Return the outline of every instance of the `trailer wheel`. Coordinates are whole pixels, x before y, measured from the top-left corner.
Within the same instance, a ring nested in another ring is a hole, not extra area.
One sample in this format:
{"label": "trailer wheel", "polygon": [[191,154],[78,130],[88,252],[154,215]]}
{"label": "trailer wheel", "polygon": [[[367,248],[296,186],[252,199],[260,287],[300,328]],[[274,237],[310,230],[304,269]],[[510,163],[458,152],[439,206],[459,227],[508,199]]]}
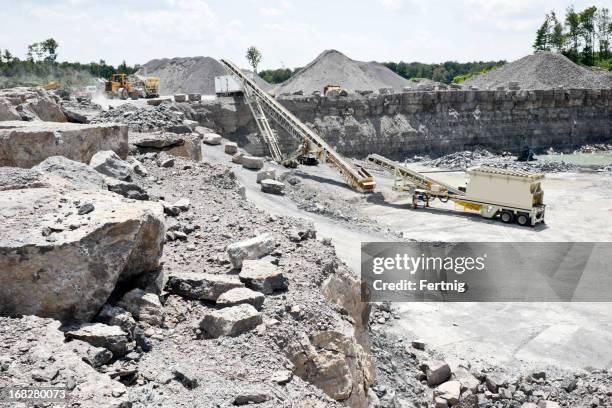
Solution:
{"label": "trailer wheel", "polygon": [[519,225],[524,226],[528,225],[530,220],[528,215],[524,213],[519,213],[517,217],[517,222]]}
{"label": "trailer wheel", "polygon": [[513,222],[514,218],[514,214],[511,211],[505,210],[503,212],[502,210],[500,217],[501,221],[505,223],[509,223]]}

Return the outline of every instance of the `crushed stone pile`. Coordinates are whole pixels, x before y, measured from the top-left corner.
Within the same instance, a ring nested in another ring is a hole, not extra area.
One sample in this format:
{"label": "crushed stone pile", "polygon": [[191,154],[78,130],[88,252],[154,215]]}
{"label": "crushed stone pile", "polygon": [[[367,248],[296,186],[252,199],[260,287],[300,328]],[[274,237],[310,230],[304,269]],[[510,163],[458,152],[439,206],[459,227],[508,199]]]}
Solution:
{"label": "crushed stone pile", "polygon": [[225,75],[226,71],[220,63],[215,58],[199,56],[197,57],[173,58],[154,59],[144,64],[137,74],[145,76],[156,76],[160,77],[159,91],[161,95],[170,95],[178,93],[198,93],[210,95],[215,94],[214,83],[215,76]]}
{"label": "crushed stone pile", "polygon": [[481,75],[472,78],[464,82],[463,86],[473,86],[482,89],[494,89],[502,86],[508,88],[510,82],[515,82],[523,89],[553,89],[557,87],[562,87],[567,89],[576,88],[612,88],[612,76],[608,74],[595,72],[576,64],[563,55],[544,51],[532,54]]}
{"label": "crushed stone pile", "polygon": [[370,90],[377,92],[382,88],[392,88],[399,91],[410,85],[409,81],[390,70],[380,63],[355,61],[336,50],[326,50],[296,74],[282,84],[277,90],[276,94],[294,93],[302,90],[305,94],[310,94],[316,91],[322,92],[325,85],[339,85],[350,93],[360,90]]}
{"label": "crushed stone pile", "polygon": [[[137,74],[144,76],[156,76],[160,77],[159,91],[161,95],[171,95],[179,93],[200,93],[206,95],[215,95],[215,87],[214,80],[216,76],[228,75],[222,64],[214,58],[200,56],[194,57],[154,59],[144,64]],[[267,92],[273,87],[264,80],[257,76],[255,79],[258,85]],[[244,73],[250,73],[250,71],[245,70]]]}
{"label": "crushed stone pile", "polygon": [[516,161],[516,157],[508,153],[498,155],[483,149],[477,149],[473,151],[466,151],[458,152],[443,156],[439,158],[422,162],[424,164],[429,166],[445,168],[453,170],[463,170],[471,167],[484,166],[507,169],[549,173],[574,171],[578,170],[578,166],[569,163],[561,162],[549,162],[538,160],[526,162],[522,162]]}
{"label": "crushed stone pile", "polygon": [[114,108],[110,107],[109,110],[101,112],[99,116],[91,120],[91,123],[119,123],[128,124],[130,131],[137,132],[146,132],[160,129],[175,125],[182,125],[184,118],[184,113],[173,106],[164,104],[153,107],[149,107],[139,108],[129,103],[127,103]]}

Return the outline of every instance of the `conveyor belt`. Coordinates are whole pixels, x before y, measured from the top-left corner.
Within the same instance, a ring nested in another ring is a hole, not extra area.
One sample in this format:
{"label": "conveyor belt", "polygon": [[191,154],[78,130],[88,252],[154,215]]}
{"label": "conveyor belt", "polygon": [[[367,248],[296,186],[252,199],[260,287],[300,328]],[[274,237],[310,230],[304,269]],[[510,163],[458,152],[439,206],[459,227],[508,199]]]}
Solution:
{"label": "conveyor belt", "polygon": [[229,73],[237,77],[245,89],[246,93],[257,99],[262,110],[280,126],[297,139],[307,141],[302,148],[303,155],[311,151],[319,151],[323,159],[337,169],[350,186],[361,192],[372,192],[375,186],[375,182],[369,173],[361,167],[355,168],[334,150],[318,135],[304,124],[263,90],[251,79],[244,74],[241,69],[228,60],[222,59],[221,61]]}
{"label": "conveyor belt", "polygon": [[434,190],[434,186],[438,186],[438,192],[445,192],[450,195],[463,196],[465,193],[456,188],[441,182],[434,180],[408,168],[394,161],[377,154],[370,154],[367,158],[368,161],[381,167],[419,188],[430,191]]}

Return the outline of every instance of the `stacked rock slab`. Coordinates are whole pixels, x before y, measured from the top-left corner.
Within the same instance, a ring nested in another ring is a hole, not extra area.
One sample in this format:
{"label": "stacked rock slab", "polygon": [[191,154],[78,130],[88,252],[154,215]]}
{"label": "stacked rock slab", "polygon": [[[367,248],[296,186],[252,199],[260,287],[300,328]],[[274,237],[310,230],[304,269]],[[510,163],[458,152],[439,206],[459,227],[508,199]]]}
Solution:
{"label": "stacked rock slab", "polygon": [[72,160],[88,163],[97,151],[109,150],[113,151],[124,160],[128,153],[128,142],[127,129],[126,125],[110,124],[85,124],[42,122],[6,121],[0,123],[0,166],[7,166],[29,168],[52,156],[63,156]]}

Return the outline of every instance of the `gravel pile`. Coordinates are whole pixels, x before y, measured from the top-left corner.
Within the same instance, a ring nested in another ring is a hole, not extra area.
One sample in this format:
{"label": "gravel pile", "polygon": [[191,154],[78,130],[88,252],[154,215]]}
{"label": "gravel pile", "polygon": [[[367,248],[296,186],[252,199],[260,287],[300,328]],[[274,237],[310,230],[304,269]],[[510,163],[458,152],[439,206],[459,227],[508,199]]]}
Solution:
{"label": "gravel pile", "polygon": [[410,82],[387,68],[383,65],[375,62],[362,62],[353,60],[335,50],[326,50],[295,75],[283,83],[277,90],[277,94],[298,92],[303,91],[306,95],[316,91],[322,92],[325,85],[339,85],[350,93],[360,90],[371,90],[377,93],[380,88],[393,88],[399,91],[406,86],[410,86]]}
{"label": "gravel pile", "polygon": [[139,108],[131,104],[127,103],[114,108],[112,106],[106,111],[101,112],[99,116],[91,121],[91,123],[123,123],[129,125],[129,130],[135,132],[146,132],[165,128],[175,125],[181,125],[185,115],[176,108],[172,106],[162,104],[158,106],[152,107]]}
{"label": "gravel pile", "polygon": [[222,65],[215,58],[198,56],[196,57],[154,59],[144,64],[137,74],[145,76],[156,76],[160,77],[159,91],[161,95],[170,95],[180,93],[198,93],[210,95],[215,94],[214,81],[215,76],[225,75],[226,72]]}
{"label": "gravel pile", "polygon": [[486,166],[506,169],[548,173],[574,171],[578,170],[578,166],[569,163],[561,162],[549,162],[536,160],[528,162],[522,162],[516,161],[516,157],[508,153],[501,155],[497,155],[483,149],[477,149],[473,151],[465,151],[449,154],[436,159],[422,162],[424,164],[429,166],[445,168],[453,170],[464,170],[471,167],[480,166]]}
{"label": "gravel pile", "polygon": [[483,89],[494,89],[502,86],[508,88],[510,82],[517,82],[521,89],[552,89],[560,86],[567,89],[574,88],[612,88],[612,75],[595,72],[574,63],[563,55],[549,52],[536,52],[492,71],[475,77],[464,82],[463,86],[473,86]]}
{"label": "gravel pile", "polygon": [[[144,76],[156,76],[160,77],[159,91],[161,95],[170,95],[180,93],[200,93],[206,95],[215,95],[215,90],[214,77],[227,75],[226,71],[221,63],[214,58],[198,56],[196,57],[154,59],[146,63],[137,73]],[[266,91],[270,90],[272,86],[257,76],[256,81],[260,87]]]}

